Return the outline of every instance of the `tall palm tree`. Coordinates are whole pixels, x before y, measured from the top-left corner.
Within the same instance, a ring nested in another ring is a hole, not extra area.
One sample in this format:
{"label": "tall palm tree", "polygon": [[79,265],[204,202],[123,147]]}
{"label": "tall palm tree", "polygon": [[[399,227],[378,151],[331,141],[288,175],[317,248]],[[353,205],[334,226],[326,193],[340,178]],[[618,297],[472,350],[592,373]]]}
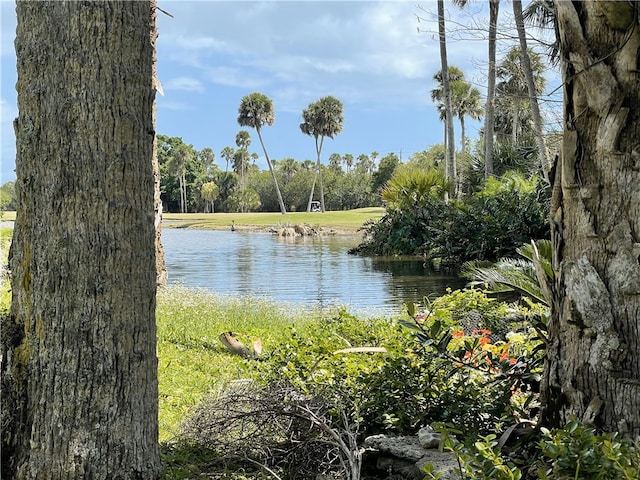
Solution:
{"label": "tall palm tree", "polygon": [[536,92],[536,87],[533,75],[532,62],[527,44],[524,22],[522,4],[522,0],[513,0],[513,12],[519,39],[522,58],[521,60],[526,79],[528,95],[533,118],[534,129],[534,133],[538,150],[538,156],[541,168],[545,178],[549,181],[548,176],[548,172],[551,168],[549,154],[545,140],[542,120],[538,103],[538,96],[540,92]]}
{"label": "tall palm tree", "polygon": [[[487,95],[485,107],[485,125],[484,129],[485,141],[485,179],[493,174],[493,155],[494,141],[495,119],[495,107],[494,103],[495,99],[496,65],[497,35],[497,25],[499,14],[499,4],[500,0],[489,0],[490,12],[488,42],[488,72]],[[469,0],[453,0],[453,3],[462,8],[466,7]]]}
{"label": "tall palm tree", "polygon": [[329,157],[329,167],[335,171],[341,171],[342,157],[340,154],[336,153],[332,153]]}
{"label": "tall palm tree", "polygon": [[187,209],[186,180],[186,168],[190,153],[189,149],[190,148],[183,144],[179,144],[173,153],[173,155],[170,166],[170,169],[174,175],[178,178],[180,194],[180,203],[181,213],[186,213]]}
{"label": "tall palm tree", "polygon": [[275,187],[280,208],[282,215],[286,214],[286,210],[274,170],[268,155],[261,133],[261,128],[265,125],[271,126],[275,121],[275,116],[273,104],[270,98],[263,94],[255,91],[254,93],[244,96],[241,101],[238,111],[238,116],[237,120],[239,125],[249,127],[255,129],[261,144]]}
{"label": "tall palm tree", "polygon": [[[466,147],[465,118],[467,116],[477,120],[481,117],[483,110],[481,104],[480,91],[465,80],[464,72],[456,66],[449,66],[449,75],[451,95],[451,100],[453,113],[459,120],[461,128],[461,150],[464,157]],[[442,72],[438,71],[433,77],[440,85],[431,91],[431,97],[433,101],[437,102],[437,106],[441,120],[445,120],[446,116],[446,111],[443,103],[444,93],[444,89],[442,83]],[[446,130],[445,131],[445,146],[447,145]]]}
{"label": "tall palm tree", "polygon": [[511,110],[511,143],[515,146],[518,141],[519,132],[521,127],[521,114],[524,104],[529,102],[530,96],[529,92],[527,75],[531,75],[535,97],[543,91],[545,86],[545,79],[543,75],[544,68],[539,55],[529,52],[528,56],[529,60],[529,73],[522,62],[523,56],[520,47],[514,47],[507,54],[496,70],[496,76],[501,80],[496,89],[498,94],[502,97],[506,97]]}
{"label": "tall palm tree", "polygon": [[453,121],[453,115],[450,84],[446,42],[444,6],[444,0],[438,0],[437,5],[438,19],[439,42],[444,102],[446,129],[446,144],[448,145],[447,152],[446,171],[447,179],[455,190],[457,182],[456,180],[455,147]]}
{"label": "tall palm tree", "polygon": [[307,212],[310,212],[315,188],[316,178],[319,178],[321,212],[325,211],[324,193],[323,188],[321,168],[321,152],[325,136],[326,137],[332,138],[342,131],[343,113],[343,107],[341,102],[333,96],[326,96],[311,104],[302,112],[303,121],[300,125],[300,128],[303,133],[314,137],[317,156],[317,162],[307,208]]}
{"label": "tall palm tree", "polygon": [[460,82],[454,91],[455,102],[454,111],[459,120],[461,129],[461,147],[462,157],[464,160],[466,153],[466,144],[465,117],[469,117],[474,120],[479,120],[484,112],[481,102],[481,95],[479,90],[466,82]]}
{"label": "tall palm tree", "polygon": [[280,163],[279,168],[281,173],[285,180],[285,183],[291,180],[295,173],[301,168],[301,164],[294,159],[289,157],[284,159]]}
{"label": "tall palm tree", "polygon": [[222,149],[221,154],[220,154],[222,158],[226,160],[225,174],[228,170],[229,162],[233,160],[234,153],[235,153],[232,147],[227,146]]}
{"label": "tall palm tree", "polygon": [[499,12],[499,4],[500,0],[489,0],[490,8],[490,13],[489,36],[488,41],[489,47],[488,70],[488,79],[487,96],[485,110],[485,179],[493,175],[493,156],[494,140],[495,118],[495,94],[496,72],[497,27]]}
{"label": "tall palm tree", "polygon": [[342,161],[344,162],[348,173],[350,171],[354,164],[354,158],[352,154],[348,153],[342,157]]}
{"label": "tall palm tree", "polygon": [[238,148],[234,156],[234,169],[239,176],[240,180],[240,188],[244,189],[246,185],[246,178],[250,155],[249,156],[248,148],[251,144],[251,138],[249,132],[245,130],[240,130],[236,136],[235,141]]}

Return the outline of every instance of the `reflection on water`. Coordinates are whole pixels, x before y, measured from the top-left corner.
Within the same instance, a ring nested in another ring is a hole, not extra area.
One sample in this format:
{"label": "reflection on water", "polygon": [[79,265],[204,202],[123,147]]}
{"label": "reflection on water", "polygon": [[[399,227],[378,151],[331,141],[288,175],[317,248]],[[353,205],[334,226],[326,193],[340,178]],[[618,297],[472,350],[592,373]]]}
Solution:
{"label": "reflection on water", "polygon": [[346,305],[350,311],[394,314],[402,311],[402,304],[408,302],[421,302],[424,296],[432,297],[443,294],[447,287],[460,288],[465,282],[458,278],[429,274],[419,260],[411,259],[359,257],[347,254],[348,249],[358,244],[358,237],[310,237],[282,238],[270,234],[207,230],[163,229],[163,240],[169,283],[201,288],[225,295],[252,295],[303,306],[323,308],[338,305]]}

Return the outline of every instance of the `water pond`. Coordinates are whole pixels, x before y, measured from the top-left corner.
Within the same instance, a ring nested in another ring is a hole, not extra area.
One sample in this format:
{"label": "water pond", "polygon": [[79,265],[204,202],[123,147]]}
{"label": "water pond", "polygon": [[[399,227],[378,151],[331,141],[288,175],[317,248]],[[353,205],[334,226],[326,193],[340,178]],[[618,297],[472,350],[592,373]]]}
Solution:
{"label": "water pond", "polygon": [[447,287],[460,288],[466,283],[459,278],[429,273],[418,258],[374,258],[349,255],[347,250],[359,243],[359,237],[335,236],[283,238],[265,233],[259,233],[169,228],[163,230],[163,242],[169,283],[208,290],[223,295],[247,295],[265,298],[302,307],[321,308],[343,305],[352,313],[393,315],[402,312],[402,304],[408,302],[421,302],[424,296],[434,297],[444,293]]}

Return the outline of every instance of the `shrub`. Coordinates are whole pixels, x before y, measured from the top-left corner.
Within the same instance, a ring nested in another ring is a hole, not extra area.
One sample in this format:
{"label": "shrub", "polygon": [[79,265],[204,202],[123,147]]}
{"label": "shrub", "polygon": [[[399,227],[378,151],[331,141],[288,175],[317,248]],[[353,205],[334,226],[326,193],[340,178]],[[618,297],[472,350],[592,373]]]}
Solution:
{"label": "shrub", "polygon": [[495,261],[502,257],[515,256],[517,248],[533,239],[549,237],[547,214],[548,192],[539,176],[528,179],[513,173],[486,183],[484,188],[462,201],[443,202],[435,193],[430,196],[423,182],[413,182],[405,179],[402,185],[398,184],[404,177],[397,177],[389,189],[396,193],[384,216],[377,222],[370,222],[364,225],[365,241],[360,245],[350,252],[369,255],[422,255],[433,265],[443,269],[457,271],[465,261],[476,260]]}
{"label": "shrub", "polygon": [[551,431],[542,429],[543,436],[540,446],[546,465],[538,470],[539,478],[543,480],[583,479],[598,480],[618,479],[631,480],[640,478],[640,448],[632,440],[618,438],[616,434],[598,434],[595,429],[588,427],[573,419],[562,429]]}

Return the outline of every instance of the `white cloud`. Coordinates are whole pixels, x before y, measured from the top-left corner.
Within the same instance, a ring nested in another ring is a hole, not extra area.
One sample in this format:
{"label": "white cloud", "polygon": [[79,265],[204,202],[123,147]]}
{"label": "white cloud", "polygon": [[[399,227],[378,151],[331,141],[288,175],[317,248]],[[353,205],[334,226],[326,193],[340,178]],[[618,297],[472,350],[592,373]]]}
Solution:
{"label": "white cloud", "polygon": [[173,78],[163,83],[164,90],[168,91],[172,90],[176,90],[201,93],[205,90],[204,86],[201,81],[195,78],[182,76]]}
{"label": "white cloud", "polygon": [[236,87],[244,89],[259,89],[265,85],[265,78],[256,71],[242,69],[244,68],[224,66],[218,67],[208,67],[203,69],[203,79],[217,84]]}
{"label": "white cloud", "polygon": [[[318,96],[329,93],[319,91],[331,84],[344,91],[356,91],[359,98],[375,103],[386,99],[377,92],[376,85],[394,77],[397,81],[427,79],[432,77],[438,57],[430,54],[425,36],[417,33],[416,3],[405,1],[392,2],[241,2],[217,2],[174,4],[166,8],[175,16],[160,29],[159,50],[172,61],[193,68],[189,73],[202,81],[245,89],[286,89],[291,92],[318,92]],[[302,104],[305,99],[300,98],[297,103]]]}

